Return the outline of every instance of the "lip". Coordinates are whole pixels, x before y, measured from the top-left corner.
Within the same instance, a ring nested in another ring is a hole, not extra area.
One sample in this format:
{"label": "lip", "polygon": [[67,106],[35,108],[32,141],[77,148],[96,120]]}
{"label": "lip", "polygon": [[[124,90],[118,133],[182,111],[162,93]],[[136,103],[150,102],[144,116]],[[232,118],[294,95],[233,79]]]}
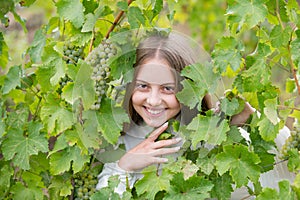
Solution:
{"label": "lip", "polygon": [[147,115],[155,117],[159,117],[159,116],[163,115],[166,109],[164,108],[155,108],[155,109],[147,107],[148,106],[143,106],[144,109]]}

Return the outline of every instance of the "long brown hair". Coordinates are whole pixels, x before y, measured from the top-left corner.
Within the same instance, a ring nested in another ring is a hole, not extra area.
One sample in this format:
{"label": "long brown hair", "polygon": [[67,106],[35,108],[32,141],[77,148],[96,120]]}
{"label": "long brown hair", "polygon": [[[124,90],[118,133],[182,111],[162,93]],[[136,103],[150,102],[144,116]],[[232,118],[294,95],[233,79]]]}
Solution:
{"label": "long brown hair", "polygon": [[[200,61],[208,60],[209,56],[201,49],[200,50],[198,44],[187,37],[178,33],[172,32],[170,34],[166,35],[157,34],[149,36],[141,42],[139,44],[136,50],[136,61],[134,66],[135,70],[134,76],[137,74],[137,67],[143,64],[149,60],[155,58],[159,59],[168,63],[178,74],[187,66]],[[125,108],[128,112],[133,122],[138,124],[144,120],[141,117],[134,109],[132,105],[131,98],[132,93],[134,89],[134,84],[129,84],[126,92],[125,99],[124,104]],[[182,104],[181,113],[183,110],[190,116],[181,116],[181,118],[190,118],[181,120],[184,124],[189,123],[192,118],[200,112],[196,108],[190,109]],[[212,108],[210,95],[206,94],[203,98],[201,104],[201,109],[200,113],[204,114],[207,111]],[[179,92],[181,89],[179,81],[183,78],[182,77],[178,78]]]}

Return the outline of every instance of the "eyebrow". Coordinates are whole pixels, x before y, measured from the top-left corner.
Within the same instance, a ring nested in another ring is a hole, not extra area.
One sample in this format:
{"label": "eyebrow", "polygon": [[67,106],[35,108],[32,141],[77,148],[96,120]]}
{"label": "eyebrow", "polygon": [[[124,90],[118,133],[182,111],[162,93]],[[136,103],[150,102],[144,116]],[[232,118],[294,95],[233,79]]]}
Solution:
{"label": "eyebrow", "polygon": [[[163,86],[166,85],[175,85],[173,86],[177,85],[173,82],[169,83],[158,84]],[[149,82],[142,80],[136,79],[136,82],[140,82],[144,83],[149,84]]]}

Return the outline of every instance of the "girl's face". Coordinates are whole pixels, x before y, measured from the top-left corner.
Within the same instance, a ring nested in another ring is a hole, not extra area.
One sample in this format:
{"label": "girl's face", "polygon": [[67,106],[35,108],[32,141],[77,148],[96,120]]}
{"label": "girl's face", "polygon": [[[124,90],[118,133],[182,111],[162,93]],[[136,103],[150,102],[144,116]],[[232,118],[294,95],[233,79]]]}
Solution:
{"label": "girl's face", "polygon": [[135,110],[143,119],[146,124],[152,127],[158,127],[171,118],[175,117],[179,113],[180,109],[180,105],[175,95],[176,89],[176,85],[175,75],[172,71],[173,69],[165,62],[156,58],[145,61],[144,65],[140,65],[137,73],[135,85],[132,96],[132,103]]}

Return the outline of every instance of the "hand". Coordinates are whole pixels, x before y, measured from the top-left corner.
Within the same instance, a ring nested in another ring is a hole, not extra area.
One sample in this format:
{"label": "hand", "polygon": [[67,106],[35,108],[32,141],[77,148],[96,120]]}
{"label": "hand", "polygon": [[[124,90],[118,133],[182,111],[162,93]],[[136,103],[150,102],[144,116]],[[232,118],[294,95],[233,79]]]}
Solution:
{"label": "hand", "polygon": [[248,119],[253,112],[254,114],[255,109],[247,102],[246,101],[243,111],[233,116],[232,117],[232,118],[230,122],[231,125],[235,125],[240,126],[244,125],[244,124]]}
{"label": "hand", "polygon": [[168,146],[176,144],[182,139],[180,138],[175,138],[166,140],[162,140],[155,142],[158,136],[168,127],[167,122],[160,127],[154,130],[149,136],[149,137],[129,151],[120,159],[118,164],[121,169],[128,171],[133,171],[140,170],[144,168],[153,164],[166,163],[169,159],[160,157],[160,156],[174,153],[179,151],[180,147],[165,148]]}

